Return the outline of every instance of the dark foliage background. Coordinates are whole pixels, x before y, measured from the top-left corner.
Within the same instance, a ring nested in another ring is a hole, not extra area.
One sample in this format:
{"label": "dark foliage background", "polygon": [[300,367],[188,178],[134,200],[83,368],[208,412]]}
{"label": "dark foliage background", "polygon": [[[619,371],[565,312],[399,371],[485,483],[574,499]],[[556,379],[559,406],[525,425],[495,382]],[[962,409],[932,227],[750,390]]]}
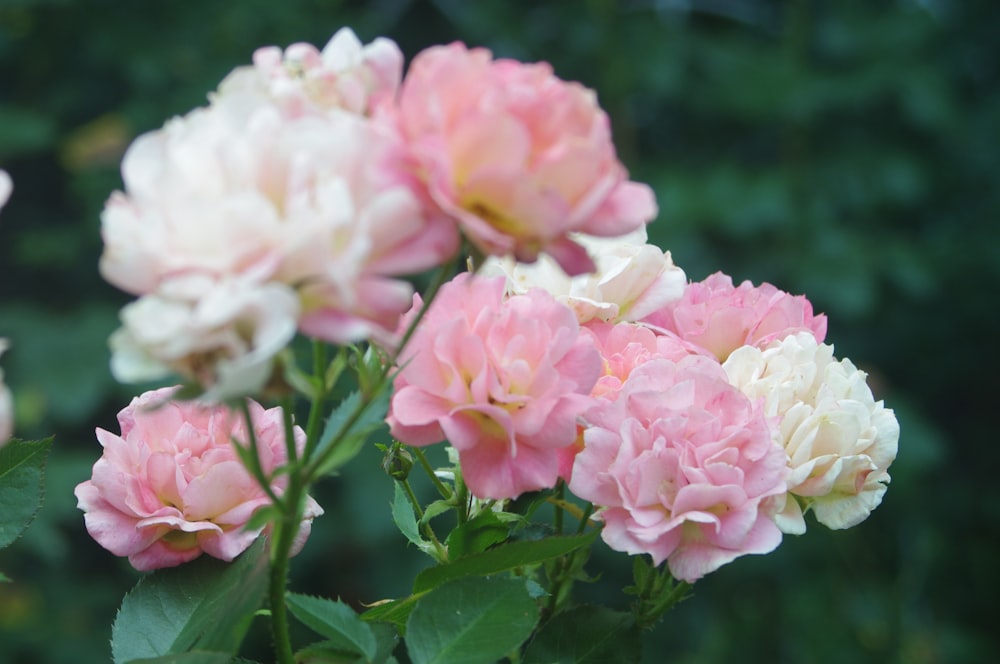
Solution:
{"label": "dark foliage background", "polygon": [[[809,296],[830,318],[829,341],[868,372],[876,395],[896,409],[903,431],[886,502],[866,523],[846,532],[830,532],[817,525],[768,556],[743,558],[697,583],[695,596],[644,637],[646,662],[941,663],[988,661],[999,645],[992,616],[1000,578],[996,553],[1000,499],[995,409],[1000,278],[1000,140],[1000,5],[986,0],[854,0],[591,0],[579,1],[265,0],[0,0],[0,163],[15,179],[15,194],[0,218],[0,333],[14,343],[2,360],[7,382],[15,392],[19,436],[55,435],[45,507],[24,538],[0,555],[0,567],[15,583],[0,585],[0,661],[11,662],[108,662],[110,625],[118,604],[138,575],[87,538],[71,492],[99,455],[93,427],[115,428],[114,415],[136,392],[109,377],[106,339],[126,298],[98,278],[99,212],[110,191],[120,186],[118,162],[130,139],[205,101],[205,94],[260,45],[309,41],[321,46],[340,25],[351,25],[364,41],[391,35],[410,57],[425,46],[457,39],[523,60],[551,60],[559,76],[592,86],[613,118],[618,149],[635,177],[656,187],[662,214],[649,232],[695,280],[719,270]],[[319,490],[326,513],[296,565],[295,589],[364,603],[402,594],[421,559],[392,527],[387,508],[392,488],[372,450]],[[629,562],[599,545],[590,569],[605,573],[579,596],[624,606]],[[253,637],[247,651],[266,646],[266,637]]]}

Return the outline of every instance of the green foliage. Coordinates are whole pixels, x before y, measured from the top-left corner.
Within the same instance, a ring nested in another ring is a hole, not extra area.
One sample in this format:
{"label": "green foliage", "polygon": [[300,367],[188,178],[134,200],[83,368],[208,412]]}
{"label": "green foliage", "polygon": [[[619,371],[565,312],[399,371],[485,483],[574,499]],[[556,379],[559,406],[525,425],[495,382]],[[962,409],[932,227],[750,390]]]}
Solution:
{"label": "green foliage", "polygon": [[[141,580],[124,599],[112,629],[112,654],[115,664],[123,664],[137,660],[179,656],[192,651],[203,651],[207,662],[217,652],[226,653],[229,658],[237,652],[266,591],[268,570],[264,542],[261,538],[230,565],[206,556],[179,567],[159,570]],[[153,661],[188,662],[188,659],[167,659]]]}
{"label": "green foliage", "polygon": [[488,664],[499,660],[529,637],[538,619],[538,609],[523,580],[513,579],[470,577],[455,580],[436,589],[420,599],[407,620],[406,635],[407,651],[414,664]]}
{"label": "green foliage", "polygon": [[321,476],[334,472],[355,457],[374,432],[383,427],[389,400],[389,390],[383,389],[370,403],[363,401],[361,392],[354,392],[340,402],[328,418],[322,435],[316,449],[316,457],[324,460],[318,467],[316,475]]}
{"label": "green foliage", "polygon": [[582,547],[592,544],[599,531],[593,530],[585,534],[569,536],[559,536],[536,540],[513,541],[479,553],[471,554],[448,563],[429,568],[421,572],[414,581],[413,593],[418,593],[433,589],[449,581],[470,576],[486,576],[538,564],[570,553]]}
{"label": "green foliage", "polygon": [[0,531],[0,549],[8,546],[21,535],[31,522],[41,505],[44,492],[44,471],[49,450],[52,442],[50,438],[42,441],[29,441],[13,440],[0,449]]}
{"label": "green foliage", "polygon": [[589,605],[576,607],[557,615],[543,626],[529,644],[522,660],[523,664],[598,664],[607,662],[632,663],[640,661],[641,649],[639,630],[631,616],[627,613],[612,610],[606,607]]}
{"label": "green foliage", "polygon": [[[327,599],[290,593],[287,598],[287,604],[293,615],[314,631],[328,639],[322,646],[322,651],[342,653],[363,657],[365,662],[381,662],[390,653],[395,642],[394,634],[389,634],[388,641],[390,648],[381,647],[374,628],[362,621],[356,612],[345,604]],[[377,656],[380,652],[384,655],[380,660]]]}

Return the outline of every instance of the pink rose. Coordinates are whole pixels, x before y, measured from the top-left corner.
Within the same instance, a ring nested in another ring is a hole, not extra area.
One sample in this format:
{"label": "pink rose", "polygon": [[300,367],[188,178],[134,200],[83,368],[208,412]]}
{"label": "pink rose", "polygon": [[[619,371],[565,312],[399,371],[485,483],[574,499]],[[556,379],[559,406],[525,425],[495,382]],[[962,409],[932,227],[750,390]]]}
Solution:
{"label": "pink rose", "polygon": [[[464,478],[473,495],[483,498],[512,498],[524,492],[553,486],[558,478],[558,450],[576,442],[578,417],[592,402],[589,393],[600,371],[600,358],[589,337],[582,335],[573,312],[539,289],[504,300],[504,278],[482,278],[462,273],[441,289],[401,357],[387,420],[393,436],[410,445],[424,446],[447,439],[458,452]],[[421,305],[418,299],[409,319]]]}
{"label": "pink rose", "polygon": [[567,273],[574,275],[593,270],[594,266],[585,249],[567,235],[573,231],[599,236],[619,236],[640,227],[654,218],[658,210],[650,187],[629,181],[612,143],[608,117],[597,104],[593,90],[557,79],[547,63],[525,64],[510,60],[493,60],[490,51],[454,44],[426,49],[414,58],[400,90],[397,106],[378,109],[394,123],[407,144],[408,171],[432,202],[457,222],[467,237],[482,252],[492,255],[513,254],[519,261],[532,262],[543,252],[550,254]]}
{"label": "pink rose", "polygon": [[827,320],[825,315],[814,315],[811,303],[803,296],[793,296],[767,283],[755,287],[750,281],[744,281],[736,288],[728,275],[718,272],[701,282],[689,284],[682,297],[643,319],[646,323],[674,333],[686,340],[706,348],[722,362],[734,350],[744,345],[762,346],[800,331],[811,332],[820,343],[826,336]]}
{"label": "pink rose", "polygon": [[671,334],[657,334],[645,326],[628,323],[621,323],[614,325],[603,323],[591,323],[584,328],[595,337],[595,342],[603,361],[603,371],[592,391],[592,396],[614,400],[633,370],[656,358],[665,358],[676,362],[690,355],[704,355],[706,351]]}
{"label": "pink rose", "polygon": [[[269,504],[269,498],[244,467],[233,449],[234,441],[247,441],[243,416],[224,407],[203,407],[194,403],[170,401],[175,388],[165,388],[142,394],[119,413],[120,436],[97,428],[97,437],[105,451],[94,465],[92,478],[75,487],[79,508],[84,511],[87,530],[98,543],[116,555],[127,556],[135,569],[146,570],[179,565],[205,554],[228,561],[240,554],[262,533],[262,527],[249,530],[243,528],[257,510]],[[287,460],[281,409],[267,410],[249,401],[262,469],[270,475]],[[310,497],[294,548],[300,549],[309,535],[313,518],[324,512]],[[270,486],[279,496],[287,484],[287,477],[279,474]],[[295,426],[296,444],[304,445],[304,432]]]}
{"label": "pink rose", "polygon": [[590,426],[584,430],[584,450],[577,455],[569,487],[575,494],[600,506],[597,515],[605,524],[601,535],[611,548],[631,554],[650,554],[657,565],[665,560],[673,576],[691,582],[742,555],[768,553],[780,543],[781,535],[771,516],[785,490],[785,453],[772,439],[768,421],[749,399],[729,384],[721,367],[709,357],[691,356],[675,362],[657,357],[632,371],[615,401],[603,400],[585,416]]}
{"label": "pink rose", "polygon": [[[633,370],[655,358],[664,358],[677,361],[689,355],[703,353],[701,349],[682,341],[674,335],[658,335],[646,327],[629,323],[608,324],[592,321],[583,328],[583,333],[591,336],[602,358],[602,372],[591,392],[591,396],[599,399],[616,400],[621,388]],[[558,451],[560,476],[568,482],[571,478],[575,457],[584,447],[583,428],[574,444]]]}

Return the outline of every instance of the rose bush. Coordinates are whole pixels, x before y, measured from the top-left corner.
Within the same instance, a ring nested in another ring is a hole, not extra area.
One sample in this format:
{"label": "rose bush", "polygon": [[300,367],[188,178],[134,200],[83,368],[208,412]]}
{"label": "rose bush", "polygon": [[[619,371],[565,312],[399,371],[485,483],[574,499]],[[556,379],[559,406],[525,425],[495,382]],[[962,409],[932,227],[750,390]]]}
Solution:
{"label": "rose bush", "polygon": [[[547,64],[523,64],[457,43],[417,54],[404,78],[399,47],[381,38],[366,46],[344,29],[321,50],[307,44],[265,48],[223,80],[207,104],[134,141],[121,165],[125,189],[112,195],[102,215],[104,277],[138,299],[124,307],[112,344],[112,370],[120,380],[150,380],[180,374],[189,384],[145,393],[119,414],[121,434],[97,430],[103,454],[76,493],[88,530],[100,545],[144,570],[179,565],[205,553],[228,561],[246,551],[248,579],[238,624],[248,626],[265,593],[277,661],[391,661],[403,641],[408,661],[437,661],[467,647],[468,661],[541,661],[534,644],[564,643],[571,609],[598,639],[632,639],[686,595],[689,584],[744,555],[770,553],[786,534],[805,532],[804,512],[835,529],[857,524],[881,501],[899,435],[895,415],[874,399],[862,373],[824,344],[826,320],[806,298],[718,273],[691,284],[668,252],[647,242],[645,226],[658,212],[650,187],[629,180],[593,91],[557,78]],[[363,618],[344,602],[288,592],[289,562],[322,510],[308,495],[315,483],[335,475],[374,438],[394,487],[390,516],[408,542],[434,559],[401,598],[366,598]],[[590,545],[599,535],[614,550],[634,555],[635,602],[629,613],[572,606],[572,585],[585,578]],[[295,652],[290,614],[324,638]],[[438,497],[425,504],[409,481],[421,469]],[[143,640],[152,619],[144,616],[113,638]],[[437,468],[421,448],[445,442],[447,463]],[[238,652],[238,638],[218,651],[197,653],[225,662]],[[173,646],[138,659],[179,655]],[[267,410],[247,394],[282,404]],[[267,546],[247,547],[263,533]]]}

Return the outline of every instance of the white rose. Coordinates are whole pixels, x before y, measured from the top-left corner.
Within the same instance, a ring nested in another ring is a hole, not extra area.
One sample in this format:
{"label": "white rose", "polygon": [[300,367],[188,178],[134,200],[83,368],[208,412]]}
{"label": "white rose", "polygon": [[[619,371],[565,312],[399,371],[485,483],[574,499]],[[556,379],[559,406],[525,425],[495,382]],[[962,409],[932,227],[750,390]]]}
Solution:
{"label": "white rose", "polygon": [[897,454],[899,426],[892,410],[875,401],[866,382],[866,375],[846,359],[838,361],[834,356],[832,346],[818,343],[810,333],[798,333],[761,349],[745,346],[733,352],[723,365],[732,382],[751,398],[761,400],[767,415],[780,418],[775,436],[789,454],[789,490],[808,509],[812,509],[821,523],[835,529],[847,528],[862,522],[881,501],[890,480],[888,468]]}
{"label": "white rose", "polygon": [[489,257],[481,270],[486,275],[505,275],[508,279],[508,293],[521,295],[534,287],[543,288],[575,311],[580,324],[595,319],[613,323],[639,320],[668,303],[681,297],[686,283],[686,276],[682,269],[674,265],[670,254],[646,242],[646,231],[644,227],[627,235],[616,238],[600,238],[572,233],[571,238],[585,247],[597,266],[596,272],[569,277],[553,259],[543,254],[532,264],[519,263],[511,257]]}
{"label": "white rose", "polygon": [[402,52],[392,40],[380,37],[365,46],[349,28],[340,28],[321,51],[311,44],[296,43],[283,50],[275,46],[260,48],[254,53],[253,66],[238,67],[223,80],[212,101],[244,95],[258,96],[278,104],[289,117],[320,113],[333,109],[341,109],[358,114],[368,114],[373,102],[382,96],[395,94],[401,82],[404,58]]}
{"label": "white rose", "polygon": [[121,313],[123,326],[111,336],[111,371],[120,382],[133,382],[161,379],[175,372],[196,380],[207,389],[201,400],[214,401],[258,392],[271,378],[275,356],[294,338],[298,313],[298,301],[294,292],[286,286],[274,283],[257,284],[244,280],[228,279],[218,280],[202,275],[190,275],[165,282],[158,293],[149,294],[126,306]]}

